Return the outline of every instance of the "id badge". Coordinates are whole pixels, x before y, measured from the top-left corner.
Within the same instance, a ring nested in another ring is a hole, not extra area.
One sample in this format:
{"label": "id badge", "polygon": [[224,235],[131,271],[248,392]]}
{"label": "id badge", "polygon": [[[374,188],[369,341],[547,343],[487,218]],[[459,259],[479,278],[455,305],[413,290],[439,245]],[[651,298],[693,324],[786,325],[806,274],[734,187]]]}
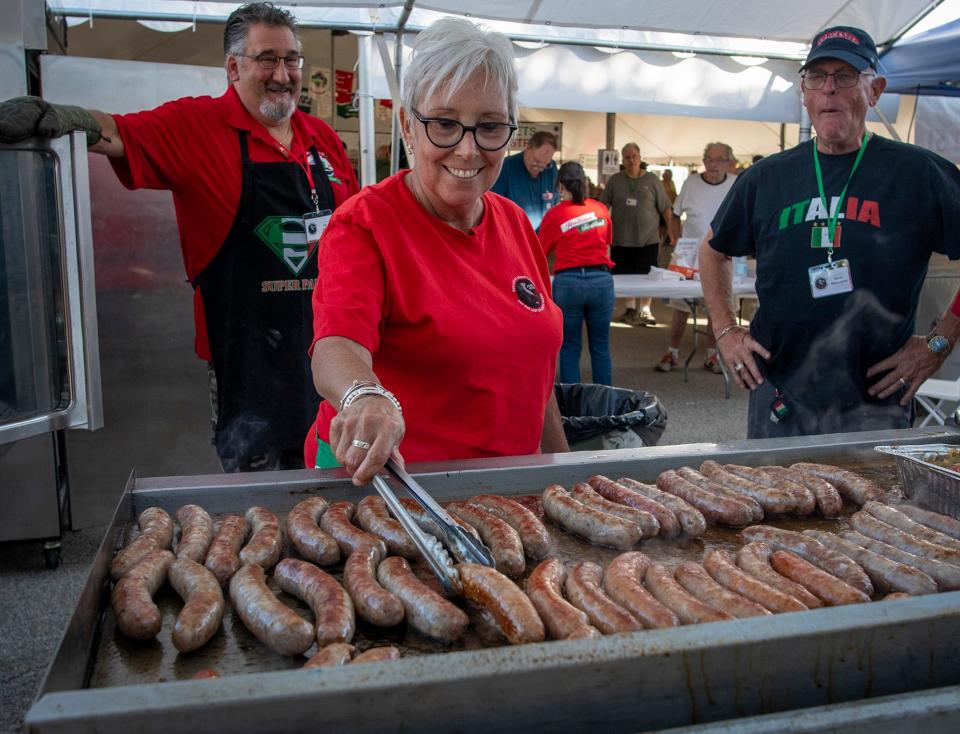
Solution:
{"label": "id badge", "polygon": [[813,298],[821,298],[853,291],[853,286],[850,268],[848,260],[842,259],[837,261],[812,267],[808,271],[811,290]]}
{"label": "id badge", "polygon": [[628,206],[634,207],[637,206],[637,199],[635,198],[627,198],[624,203]]}
{"label": "id badge", "polygon": [[302,218],[308,246],[309,245],[316,245],[319,241],[330,220],[332,214],[331,210],[306,212]]}
{"label": "id badge", "polygon": [[812,248],[839,248],[841,245],[841,225],[838,221],[835,227],[833,242],[831,243],[829,236],[829,228],[826,224],[816,223],[813,226],[811,232],[811,242],[810,244]]}

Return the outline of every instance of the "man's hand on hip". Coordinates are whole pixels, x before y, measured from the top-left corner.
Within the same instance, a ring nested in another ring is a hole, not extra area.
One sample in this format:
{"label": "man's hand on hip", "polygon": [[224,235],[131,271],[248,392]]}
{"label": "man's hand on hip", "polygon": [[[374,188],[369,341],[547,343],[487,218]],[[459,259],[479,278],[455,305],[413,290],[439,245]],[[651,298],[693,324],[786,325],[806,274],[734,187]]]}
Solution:
{"label": "man's hand on hip", "polygon": [[866,374],[867,378],[871,378],[882,373],[886,373],[867,390],[869,394],[880,399],[885,399],[902,389],[906,391],[899,403],[904,406],[909,405],[922,383],[940,368],[946,356],[939,356],[930,351],[926,337],[915,335],[908,340],[904,346],[892,355],[870,367]]}
{"label": "man's hand on hip", "polygon": [[720,331],[715,345],[734,380],[740,387],[752,390],[763,383],[763,378],[754,356],[755,354],[765,359],[770,359],[770,353],[766,348],[752,337],[748,328],[741,326],[732,326]]}
{"label": "man's hand on hip", "polygon": [[85,131],[89,147],[101,140],[101,125],[88,110],[76,106],[51,104],[38,97],[32,96],[22,96],[0,102],[0,143],[17,143],[35,136],[50,137],[58,137],[76,130]]}

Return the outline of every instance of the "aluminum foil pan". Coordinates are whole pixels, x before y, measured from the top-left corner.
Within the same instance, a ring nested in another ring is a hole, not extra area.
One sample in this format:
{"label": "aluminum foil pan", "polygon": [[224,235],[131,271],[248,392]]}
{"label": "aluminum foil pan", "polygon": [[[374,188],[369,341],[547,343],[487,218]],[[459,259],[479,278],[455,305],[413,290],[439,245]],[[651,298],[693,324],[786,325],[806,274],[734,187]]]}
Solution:
{"label": "aluminum foil pan", "polygon": [[[937,465],[930,460],[958,449],[957,445],[941,444],[921,444],[906,446],[876,446],[875,451],[894,457],[900,475],[903,494],[921,507],[960,519],[960,472]],[[956,463],[960,463],[959,455]]]}

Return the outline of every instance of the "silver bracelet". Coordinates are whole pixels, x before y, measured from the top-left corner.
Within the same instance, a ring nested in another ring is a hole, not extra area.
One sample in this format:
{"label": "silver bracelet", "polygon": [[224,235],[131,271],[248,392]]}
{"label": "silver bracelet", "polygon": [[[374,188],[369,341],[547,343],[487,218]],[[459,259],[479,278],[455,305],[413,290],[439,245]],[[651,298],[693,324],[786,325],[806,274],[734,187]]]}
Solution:
{"label": "silver bracelet", "polygon": [[721,330],[721,331],[715,338],[715,342],[719,342],[724,336],[734,329],[739,328],[743,328],[741,324],[734,323],[730,325]]}
{"label": "silver bracelet", "polygon": [[345,403],[352,392],[361,387],[378,386],[378,383],[370,380],[354,380],[352,384],[347,389],[343,394],[340,400],[339,405],[338,412],[342,412],[345,406]]}
{"label": "silver bracelet", "polygon": [[389,391],[384,388],[381,385],[375,384],[365,384],[352,389],[344,398],[341,404],[340,410],[341,412],[352,405],[358,398],[367,395],[377,395],[388,399],[398,411],[402,413],[402,408],[396,397]]}

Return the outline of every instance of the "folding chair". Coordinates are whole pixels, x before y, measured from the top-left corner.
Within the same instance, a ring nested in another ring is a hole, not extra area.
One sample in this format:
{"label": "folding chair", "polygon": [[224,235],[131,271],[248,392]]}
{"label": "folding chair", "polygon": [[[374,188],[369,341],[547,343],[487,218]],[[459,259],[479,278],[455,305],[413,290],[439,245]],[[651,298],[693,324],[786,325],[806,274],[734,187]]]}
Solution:
{"label": "folding chair", "polygon": [[944,425],[949,416],[944,410],[945,405],[952,403],[960,403],[960,378],[953,380],[930,378],[921,385],[915,396],[916,402],[923,407],[927,414],[919,425],[921,427],[926,426],[933,421],[940,425]]}

